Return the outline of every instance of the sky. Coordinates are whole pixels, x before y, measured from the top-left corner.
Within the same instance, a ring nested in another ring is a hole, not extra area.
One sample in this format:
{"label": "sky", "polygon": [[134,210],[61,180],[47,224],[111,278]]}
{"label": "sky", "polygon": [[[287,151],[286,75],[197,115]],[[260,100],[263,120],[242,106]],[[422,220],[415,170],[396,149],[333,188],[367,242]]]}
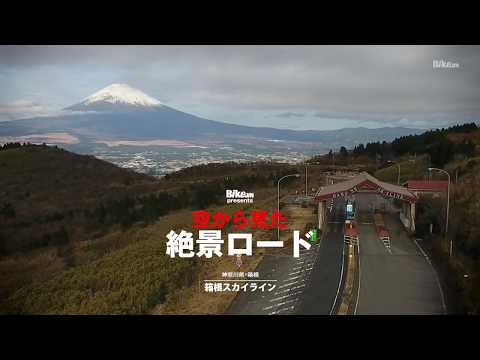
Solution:
{"label": "sky", "polygon": [[[165,46],[103,46],[14,46],[0,45],[0,122],[35,116],[59,115],[63,108],[79,102],[93,93],[113,83],[125,83],[137,88],[167,105],[186,112],[209,119],[251,126],[265,126],[298,130],[314,129],[323,130],[362,126],[372,128],[388,126],[398,126],[427,129],[480,120],[480,46],[386,46],[346,45],[341,46],[311,45],[202,46],[198,45]],[[434,59],[458,64],[457,68],[433,68]]]}

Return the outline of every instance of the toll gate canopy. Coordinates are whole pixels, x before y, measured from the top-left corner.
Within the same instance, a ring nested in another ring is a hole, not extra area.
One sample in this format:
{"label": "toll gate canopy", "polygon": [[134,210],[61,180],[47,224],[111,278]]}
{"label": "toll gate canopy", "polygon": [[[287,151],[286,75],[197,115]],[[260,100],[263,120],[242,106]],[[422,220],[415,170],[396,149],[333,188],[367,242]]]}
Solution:
{"label": "toll gate canopy", "polygon": [[373,193],[378,194],[384,197],[402,200],[411,204],[417,202],[417,196],[406,188],[401,186],[396,185],[380,181],[366,172],[363,172],[358,175],[348,180],[327,186],[323,187],[316,193],[315,198],[316,202],[325,201],[332,198],[343,197],[347,197],[356,193]]}

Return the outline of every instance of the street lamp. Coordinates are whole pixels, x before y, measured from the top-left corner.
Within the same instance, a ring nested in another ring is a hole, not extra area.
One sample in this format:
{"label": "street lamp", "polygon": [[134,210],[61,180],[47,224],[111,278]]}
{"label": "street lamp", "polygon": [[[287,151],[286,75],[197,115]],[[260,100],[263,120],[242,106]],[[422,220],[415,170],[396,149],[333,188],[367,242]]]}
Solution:
{"label": "street lamp", "polygon": [[[280,207],[279,203],[280,193],[280,183],[284,178],[291,177],[295,177],[299,178],[300,176],[300,174],[296,173],[298,174],[294,174],[286,175],[279,179],[277,183],[277,205],[278,213],[280,213]],[[280,229],[281,228],[277,227],[277,240],[280,240]]]}
{"label": "street lamp", "polygon": [[[445,237],[447,237],[449,220],[449,204],[450,184],[450,174],[446,171],[442,169],[434,168],[431,167],[427,169],[430,171],[435,170],[447,174],[448,178],[447,197],[447,205],[446,218],[446,222]],[[453,240],[451,238],[450,240],[450,246],[449,252],[450,258],[452,255]]]}

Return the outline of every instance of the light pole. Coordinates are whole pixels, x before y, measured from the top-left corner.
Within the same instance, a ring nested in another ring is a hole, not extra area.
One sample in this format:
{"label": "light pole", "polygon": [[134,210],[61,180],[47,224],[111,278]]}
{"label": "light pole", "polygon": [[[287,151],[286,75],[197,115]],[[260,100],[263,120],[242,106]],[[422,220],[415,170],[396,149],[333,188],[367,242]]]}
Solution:
{"label": "light pole", "polygon": [[401,170],[400,164],[397,164],[398,170],[398,176],[397,183],[399,186],[400,182]]}
{"label": "light pole", "polygon": [[[447,237],[449,220],[449,204],[450,184],[450,174],[446,171],[442,169],[435,168],[431,168],[431,167],[427,169],[431,172],[432,170],[436,170],[440,172],[447,174],[448,178],[447,197],[447,203],[446,218],[446,222],[445,237]],[[451,239],[450,240],[450,244],[449,255],[451,258],[452,254],[453,240]]]}
{"label": "light pole", "polygon": [[[280,213],[280,207],[279,203],[280,193],[280,182],[285,178],[290,177],[294,177],[292,176],[299,178],[300,176],[300,174],[289,174],[291,175],[286,175],[280,178],[277,183],[277,205],[278,213]],[[280,229],[281,228],[277,227],[277,240],[280,240]]]}

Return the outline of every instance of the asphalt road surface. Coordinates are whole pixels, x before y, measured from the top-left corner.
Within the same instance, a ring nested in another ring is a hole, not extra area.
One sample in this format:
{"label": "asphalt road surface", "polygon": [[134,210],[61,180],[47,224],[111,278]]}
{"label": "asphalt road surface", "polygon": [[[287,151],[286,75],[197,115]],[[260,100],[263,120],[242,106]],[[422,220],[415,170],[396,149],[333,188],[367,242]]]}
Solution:
{"label": "asphalt road surface", "polygon": [[[355,315],[370,314],[445,314],[445,307],[442,292],[435,271],[418,246],[407,234],[400,221],[397,213],[393,212],[384,216],[385,223],[390,232],[390,250],[378,239],[373,222],[372,210],[386,204],[386,210],[394,210],[387,201],[376,195],[361,194],[356,196],[359,211],[357,215],[359,235],[359,267],[357,275]],[[327,232],[319,244],[308,251],[303,251],[300,258],[296,259],[290,254],[284,256],[266,257],[259,266],[258,270],[264,279],[277,279],[277,288],[271,293],[266,294],[251,293],[239,294],[226,314],[271,314],[329,315],[339,302],[342,293],[345,270],[342,265],[343,251],[343,229],[345,217],[344,210],[345,202],[341,198],[334,201]]]}
{"label": "asphalt road surface", "polygon": [[[435,271],[431,265],[426,259],[417,245],[409,238],[397,215],[389,214],[384,217],[386,225],[390,232],[391,244],[391,253],[377,237],[374,225],[369,220],[368,212],[363,211],[362,217],[364,221],[359,224],[360,276],[360,283],[356,315],[369,314],[409,314],[413,315],[428,314],[445,314],[443,295]],[[370,195],[357,196],[360,208],[367,209],[373,204],[380,201],[378,196]]]}
{"label": "asphalt road surface", "polygon": [[293,257],[292,248],[286,249],[282,254],[270,255],[266,255],[255,271],[258,271],[261,279],[266,280],[274,279],[276,287],[270,292],[243,292],[239,293],[232,303],[226,314],[235,315],[286,315],[295,313],[297,305],[308,283],[315,259],[318,253],[318,245],[312,244],[311,248],[307,250],[301,247],[299,259]]}
{"label": "asphalt road surface", "polygon": [[328,231],[325,235],[320,244],[318,254],[310,278],[308,285],[297,308],[296,314],[307,315],[329,315],[331,311],[338,293],[341,292],[339,285],[341,279],[342,267],[343,245],[343,230],[345,218],[344,209],[345,203],[342,198],[334,202],[331,215]]}

